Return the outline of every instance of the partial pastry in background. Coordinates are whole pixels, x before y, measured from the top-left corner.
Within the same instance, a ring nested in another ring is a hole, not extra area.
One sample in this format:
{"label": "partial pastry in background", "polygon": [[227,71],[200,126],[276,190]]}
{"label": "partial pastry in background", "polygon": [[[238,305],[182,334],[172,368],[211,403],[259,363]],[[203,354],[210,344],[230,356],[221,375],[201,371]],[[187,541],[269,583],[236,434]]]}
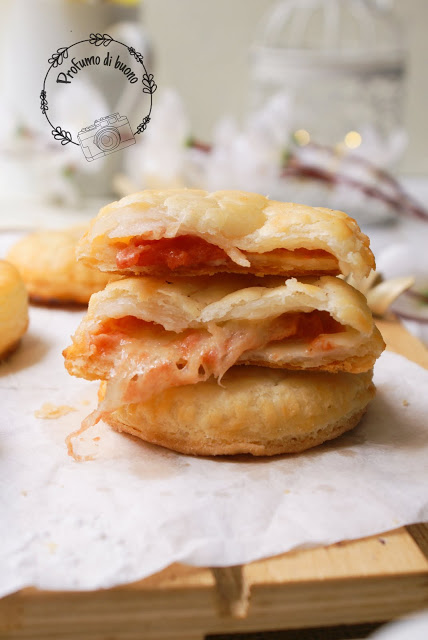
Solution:
{"label": "partial pastry in background", "polygon": [[299,276],[352,274],[357,280],[367,276],[375,265],[368,238],[363,234],[354,220],[342,212],[323,208],[274,201],[258,194],[239,191],[220,191],[212,193],[194,189],[147,190],[130,195],[101,209],[78,245],[77,256],[85,265],[99,268],[103,271],[128,275],[183,276],[207,275],[221,272],[266,275]]}
{"label": "partial pastry in background", "polygon": [[77,262],[75,253],[77,243],[87,228],[85,225],[63,230],[45,230],[32,233],[19,240],[9,251],[7,258],[19,271],[26,285],[31,301],[38,303],[55,304],[87,304],[92,294],[103,289],[109,281],[117,279],[116,275],[106,274]]}
{"label": "partial pastry in background", "polygon": [[0,359],[5,357],[16,348],[21,338],[26,331],[28,326],[28,295],[23,281],[19,273],[15,267],[4,260],[0,260]]}

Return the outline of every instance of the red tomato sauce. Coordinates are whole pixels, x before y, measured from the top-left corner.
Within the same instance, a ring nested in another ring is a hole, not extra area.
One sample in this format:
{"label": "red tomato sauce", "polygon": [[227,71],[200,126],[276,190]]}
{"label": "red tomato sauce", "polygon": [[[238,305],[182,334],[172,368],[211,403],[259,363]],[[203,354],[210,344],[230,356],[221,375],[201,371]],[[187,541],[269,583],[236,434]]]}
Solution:
{"label": "red tomato sauce", "polygon": [[[116,264],[119,269],[124,269],[136,266],[167,266],[171,271],[183,267],[196,267],[219,261],[225,264],[232,262],[223,249],[196,236],[185,235],[172,238],[162,238],[158,240],[148,240],[140,237],[134,238],[129,245],[123,246],[119,249],[116,255]],[[279,255],[286,253],[291,253],[298,257],[322,258],[331,254],[323,250],[312,250],[301,248],[291,251],[281,248],[267,252],[267,255]],[[249,254],[244,251],[245,256]]]}
{"label": "red tomato sauce", "polygon": [[295,337],[306,340],[312,341],[322,334],[330,334],[339,332],[343,330],[343,326],[338,322],[326,311],[315,311],[308,313],[300,314],[298,328]]}
{"label": "red tomato sauce", "polygon": [[95,346],[96,350],[101,353],[106,354],[117,348],[121,341],[129,341],[129,338],[136,334],[145,327],[150,326],[154,326],[154,324],[145,321],[132,316],[126,316],[118,319],[108,319],[99,325],[97,333],[91,334],[91,344]]}
{"label": "red tomato sauce", "polygon": [[157,240],[135,239],[127,246],[119,250],[116,256],[117,268],[122,269],[137,266],[143,266],[165,265],[172,270],[182,267],[193,266],[193,267],[218,260],[228,260],[227,254],[217,246],[209,243],[201,238],[194,236],[185,235],[172,238],[164,238]]}

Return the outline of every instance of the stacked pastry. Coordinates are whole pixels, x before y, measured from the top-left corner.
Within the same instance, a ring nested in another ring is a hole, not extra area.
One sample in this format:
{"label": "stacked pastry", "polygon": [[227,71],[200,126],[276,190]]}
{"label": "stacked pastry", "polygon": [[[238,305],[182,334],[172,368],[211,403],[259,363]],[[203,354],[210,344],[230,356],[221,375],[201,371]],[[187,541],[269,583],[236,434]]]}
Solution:
{"label": "stacked pastry", "polygon": [[139,192],[103,208],[78,245],[78,258],[87,266],[125,276],[91,297],[88,312],[64,353],[66,366],[71,375],[103,381],[98,410],[90,416],[86,426],[102,418],[117,429],[181,452],[202,455],[247,453],[265,455],[301,451],[339,435],[357,424],[374,394],[371,368],[385,346],[362,295],[336,275],[366,277],[375,264],[368,240],[354,221],[342,212],[272,201],[260,195],[234,191],[165,190]]}

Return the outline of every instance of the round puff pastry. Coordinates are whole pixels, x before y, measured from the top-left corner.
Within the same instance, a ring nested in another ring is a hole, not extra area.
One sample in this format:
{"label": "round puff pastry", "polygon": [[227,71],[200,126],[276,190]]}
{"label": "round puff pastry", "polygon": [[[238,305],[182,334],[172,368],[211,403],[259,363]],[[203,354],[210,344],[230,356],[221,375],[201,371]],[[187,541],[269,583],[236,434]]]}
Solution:
{"label": "round puff pastry", "polygon": [[0,260],[0,359],[6,357],[17,345],[20,339],[27,329],[28,325],[28,295],[24,283],[17,270],[14,266],[4,260]]}
{"label": "round puff pastry", "polygon": [[[329,276],[319,278],[289,279],[218,275],[209,277],[181,278],[169,281],[149,277],[129,278],[109,284],[106,289],[92,297],[87,314],[73,337],[73,344],[64,351],[66,368],[73,375],[90,379],[112,379],[112,384],[122,384],[148,394],[153,379],[154,393],[159,392],[159,386],[178,386],[206,380],[211,374],[219,378],[236,362],[277,368],[361,372],[371,369],[385,346],[363,295],[342,280]],[[109,396],[119,397],[111,389]],[[138,381],[131,381],[137,371]]]}
{"label": "round puff pastry", "polygon": [[[356,222],[343,212],[291,203],[272,201],[262,195],[238,191],[220,191],[212,193],[193,189],[147,190],[130,195],[103,208],[79,243],[77,255],[87,265],[106,271],[126,274],[168,276],[173,272],[179,276],[212,274],[220,272],[291,276],[352,274],[358,280],[367,275],[375,265],[368,238],[361,232]],[[173,238],[186,244],[174,245]],[[197,250],[191,245],[197,243]]]}
{"label": "round puff pastry", "polygon": [[109,281],[116,277],[85,266],[76,260],[75,252],[77,243],[87,226],[80,226],[64,230],[50,230],[35,232],[21,239],[12,247],[7,258],[19,271],[26,285],[31,300],[38,303],[63,304],[87,304],[91,295],[103,289]]}
{"label": "round puff pastry", "polygon": [[127,432],[144,440],[185,454],[211,455],[251,454],[260,456],[299,452],[336,437],[356,426],[375,392],[371,371],[359,375],[268,370],[257,367],[234,367],[224,376],[221,387],[212,379],[199,384],[169,389],[145,402],[124,406],[105,419],[115,430]]}

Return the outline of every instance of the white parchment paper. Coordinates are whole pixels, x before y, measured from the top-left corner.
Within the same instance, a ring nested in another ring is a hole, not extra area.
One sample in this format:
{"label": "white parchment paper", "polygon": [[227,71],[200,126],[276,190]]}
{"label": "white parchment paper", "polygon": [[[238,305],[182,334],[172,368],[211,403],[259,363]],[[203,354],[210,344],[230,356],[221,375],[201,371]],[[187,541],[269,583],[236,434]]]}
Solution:
{"label": "white parchment paper", "polygon": [[[102,424],[84,434],[77,443],[80,452],[95,454],[95,461],[78,463],[67,455],[64,439],[96,405],[97,384],[70,377],[65,370],[61,354],[83,313],[32,308],[30,329],[17,353],[0,366],[0,485],[1,495],[0,596],[31,584],[46,589],[91,589],[107,587],[142,578],[176,561],[205,566],[238,564],[305,546],[327,544],[343,539],[357,538],[428,518],[428,372],[394,353],[384,353],[374,369],[378,393],[359,427],[340,438],[302,454],[261,460],[248,457],[215,459],[186,457],[117,433]],[[34,414],[45,402],[71,406],[77,410],[54,420],[37,419]]]}

